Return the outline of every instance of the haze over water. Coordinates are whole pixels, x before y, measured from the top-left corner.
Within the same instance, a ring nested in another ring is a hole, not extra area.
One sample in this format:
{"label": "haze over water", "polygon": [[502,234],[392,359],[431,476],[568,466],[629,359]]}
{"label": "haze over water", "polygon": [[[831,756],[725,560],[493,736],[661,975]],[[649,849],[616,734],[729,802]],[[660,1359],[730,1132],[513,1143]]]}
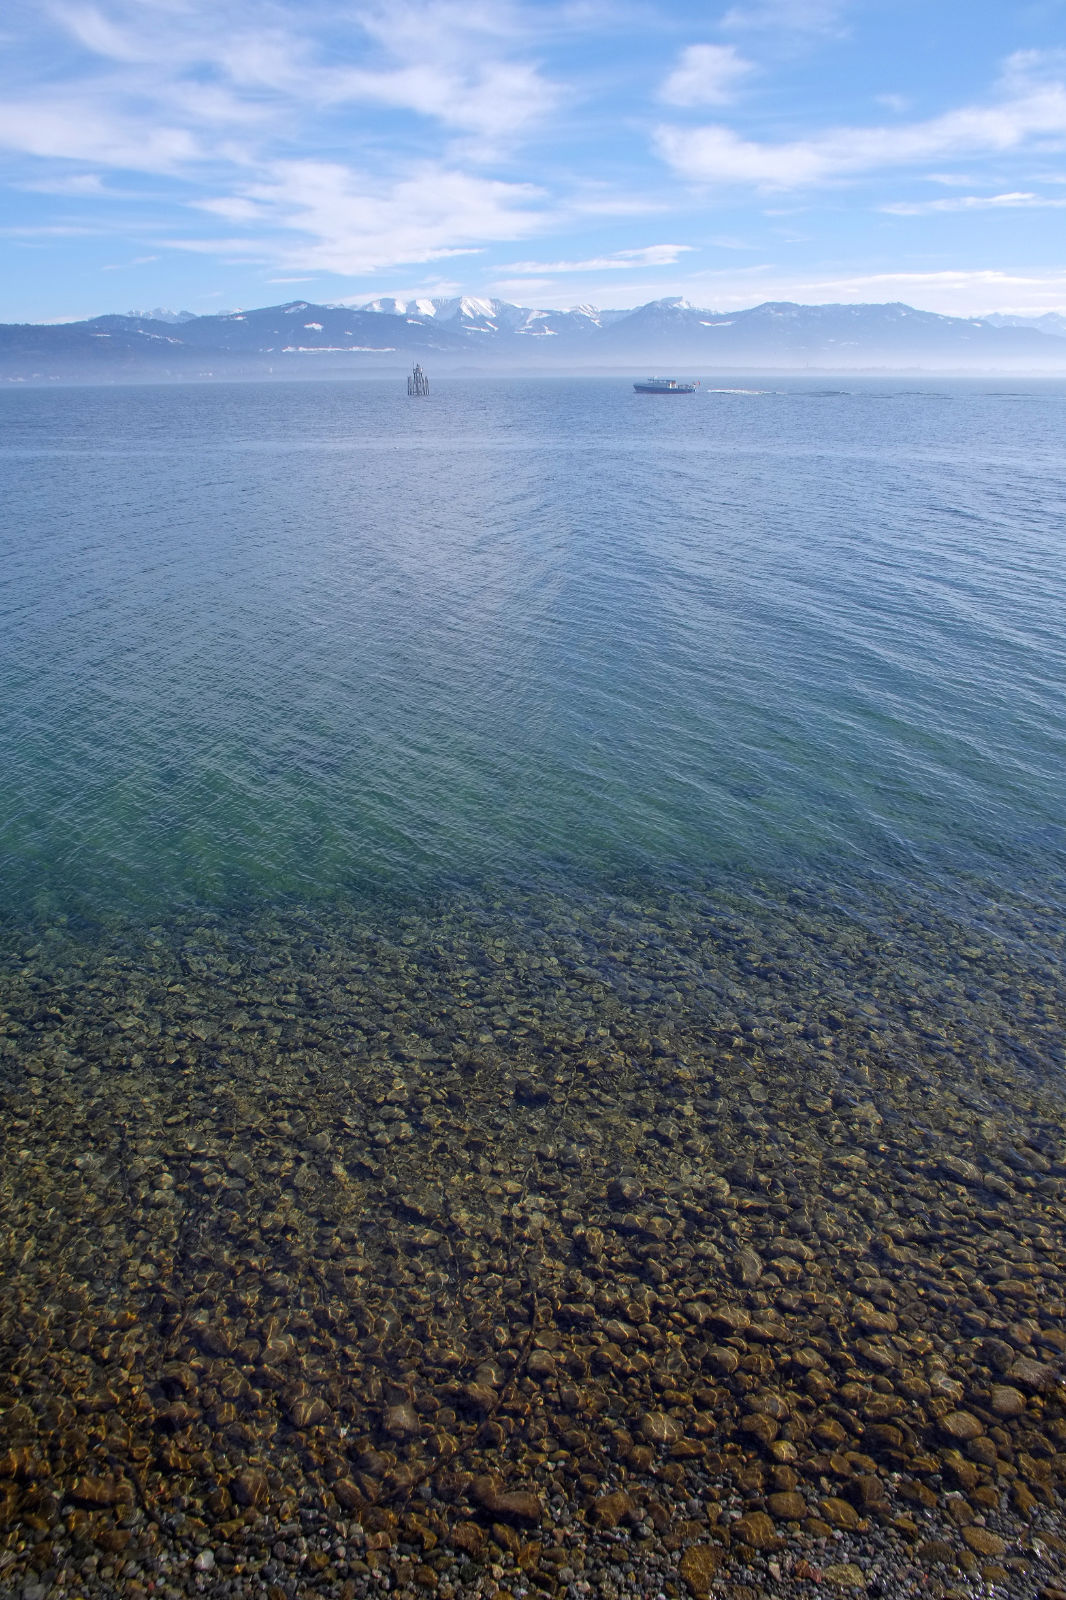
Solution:
{"label": "haze over water", "polygon": [[161,914],[177,906],[423,894],[447,887],[771,874],[856,882],[874,874],[944,892],[964,881],[980,895],[1061,879],[1066,714],[1063,634],[1064,388],[1032,383],[795,382],[658,400],[633,395],[624,381],[441,382],[422,404],[381,383],[34,391],[2,395],[5,547],[0,682],[2,857],[7,911]]}

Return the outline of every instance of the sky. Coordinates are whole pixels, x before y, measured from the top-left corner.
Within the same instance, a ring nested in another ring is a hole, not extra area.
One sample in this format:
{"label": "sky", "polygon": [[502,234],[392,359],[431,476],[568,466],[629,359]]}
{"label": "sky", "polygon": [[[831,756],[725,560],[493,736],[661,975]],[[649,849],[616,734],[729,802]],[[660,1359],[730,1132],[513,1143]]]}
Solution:
{"label": "sky", "polygon": [[492,295],[525,305],[627,307],[675,294],[715,311],[786,299],[809,303],[898,301],[947,314],[1066,312],[1066,0],[461,0],[9,0],[0,19],[1,321],[51,321],[160,305],[200,313],[302,300],[359,304],[377,296]]}

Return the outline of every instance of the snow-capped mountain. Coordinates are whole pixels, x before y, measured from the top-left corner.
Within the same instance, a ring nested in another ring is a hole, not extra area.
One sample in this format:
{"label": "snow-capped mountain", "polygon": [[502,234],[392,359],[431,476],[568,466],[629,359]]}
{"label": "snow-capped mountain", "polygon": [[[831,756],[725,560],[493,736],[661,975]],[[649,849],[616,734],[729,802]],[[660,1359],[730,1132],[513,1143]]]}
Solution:
{"label": "snow-capped mountain", "polygon": [[424,360],[431,371],[596,370],[631,374],[659,370],[713,379],[717,372],[823,370],[1066,371],[1066,319],[1050,314],[1034,324],[1006,317],[952,318],[897,304],[807,306],[777,301],[730,313],[702,309],[679,298],[664,298],[630,310],[601,311],[585,304],[563,310],[523,307],[496,299],[464,296],[438,299],[376,300],[360,307],[299,302],[205,316],[125,314],[56,325],[0,325],[0,379],[21,381],[166,376],[285,376],[364,372],[400,374],[415,360]]}
{"label": "snow-capped mountain", "polygon": [[186,310],[175,311],[168,308],[158,307],[152,309],[130,310],[126,315],[132,318],[144,321],[152,321],[177,324],[195,320],[196,314]]}
{"label": "snow-capped mountain", "polygon": [[450,298],[414,299],[406,302],[390,298],[373,300],[360,309],[367,312],[398,316],[417,321],[433,320],[438,326],[448,325],[466,332],[491,334],[509,333],[540,337],[552,337],[565,332],[583,332],[603,325],[603,313],[590,306],[579,306],[566,310],[542,310],[523,308],[501,300],[463,296]]}

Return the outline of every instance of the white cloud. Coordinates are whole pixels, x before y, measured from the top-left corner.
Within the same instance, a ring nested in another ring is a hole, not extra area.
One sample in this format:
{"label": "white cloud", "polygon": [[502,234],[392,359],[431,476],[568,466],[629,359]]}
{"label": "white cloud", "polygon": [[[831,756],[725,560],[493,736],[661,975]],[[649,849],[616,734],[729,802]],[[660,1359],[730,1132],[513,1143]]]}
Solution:
{"label": "white cloud", "polygon": [[615,252],[608,255],[582,260],[567,260],[552,262],[529,261],[504,264],[500,270],[521,273],[562,273],[607,270],[632,270],[655,266],[671,265],[678,260],[681,254],[690,251],[692,246],[665,244]]}
{"label": "white cloud", "polygon": [[729,45],[695,44],[684,49],[675,68],[662,85],[660,99],[679,106],[691,106],[725,104],[734,98],[738,85],[754,71],[754,64],[740,56],[736,49]]}
{"label": "white cloud", "polygon": [[95,96],[68,95],[32,100],[8,100],[0,105],[0,147],[40,158],[87,162],[114,169],[165,174],[180,171],[204,155],[198,136],[188,129],[162,124],[158,120],[112,112],[98,104]]}
{"label": "white cloud", "polygon": [[940,212],[980,211],[994,209],[1053,209],[1066,208],[1066,198],[1050,198],[1027,192],[1009,192],[990,196],[963,196],[920,202],[895,202],[882,205],[878,209],[887,214],[906,216],[915,216]]}
{"label": "white cloud", "polygon": [[534,126],[557,108],[560,92],[528,54],[529,30],[521,10],[506,3],[458,4],[451,0],[408,0],[331,12],[282,0],[265,10],[247,0],[110,0],[109,5],[57,4],[47,12],[65,37],[105,65],[86,64],[70,78],[65,96],[76,115],[84,106],[108,107],[113,117],[156,123],[171,115],[190,128],[275,124],[278,131],[297,132],[294,122],[333,107],[385,106],[399,108],[472,137],[485,147]]}
{"label": "white cloud", "polygon": [[1013,57],[1014,69],[1005,85],[1012,92],[989,105],[967,106],[925,121],[887,126],[835,128],[809,138],[779,143],[746,140],[724,124],[690,128],[670,125],[659,128],[655,139],[661,155],[680,176],[699,182],[740,183],[767,189],[797,188],[878,170],[909,167],[948,157],[962,158],[1014,151],[1041,141],[1061,142],[1066,135],[1066,88],[1063,83],[1023,77]]}
{"label": "white cloud", "polygon": [[1066,309],[1066,271],[1043,274],[1010,273],[996,270],[963,268],[924,272],[904,271],[836,276],[788,273],[768,264],[751,269],[700,274],[681,287],[689,299],[710,295],[718,309],[739,309],[764,300],[784,300],[810,304],[833,303],[853,304],[899,302],[948,315],[979,316],[992,309],[1015,314],[1033,314]]}
{"label": "white cloud", "polygon": [[278,161],[267,174],[248,183],[242,195],[200,202],[203,207],[234,221],[254,220],[259,226],[255,239],[171,239],[172,246],[201,252],[224,251],[243,259],[267,260],[276,265],[356,276],[378,271],[396,264],[424,262],[478,251],[488,241],[510,241],[528,236],[543,226],[542,191],[531,185],[507,183],[439,166],[426,166],[392,181],[377,180],[340,164],[308,160]]}
{"label": "white cloud", "polygon": [[[522,240],[541,227],[545,196],[536,185],[487,177],[486,166],[556,110],[560,93],[530,54],[530,40],[546,25],[535,9],[501,0],[393,0],[341,8],[276,0],[264,8],[254,0],[62,0],[40,14],[65,69],[63,86],[0,100],[0,145],[47,166],[26,185],[85,199],[108,195],[102,180],[120,172],[152,174],[187,186],[167,191],[168,199],[236,226],[244,237],[173,239],[182,248],[301,269],[361,272],[468,252],[495,241]],[[399,137],[381,137],[382,107],[406,114]],[[340,147],[346,154],[319,160],[317,152]],[[456,138],[443,144],[441,128]]]}
{"label": "white cloud", "polygon": [[323,86],[326,97],[333,103],[357,101],[383,104],[435,118],[447,125],[492,142],[508,137],[541,120],[557,104],[557,91],[541,77],[536,68],[524,62],[496,62],[484,64],[472,72],[447,68],[436,62],[422,61],[388,71],[351,70],[336,74]]}

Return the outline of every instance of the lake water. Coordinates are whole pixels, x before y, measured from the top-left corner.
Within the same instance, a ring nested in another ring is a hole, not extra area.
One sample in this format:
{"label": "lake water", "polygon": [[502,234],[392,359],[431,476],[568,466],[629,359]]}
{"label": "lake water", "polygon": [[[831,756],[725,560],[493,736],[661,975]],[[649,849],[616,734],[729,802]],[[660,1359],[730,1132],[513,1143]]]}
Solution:
{"label": "lake water", "polygon": [[[1052,383],[789,379],[648,399],[620,380],[451,381],[420,401],[373,382],[8,391],[0,395],[0,1058],[10,1162],[0,1342],[38,1345],[7,1393],[18,1441],[49,1456],[56,1521],[84,1454],[67,1446],[84,1385],[105,1385],[128,1433],[89,1444],[144,1508],[182,1504],[226,1525],[269,1504],[325,1517],[438,1484],[445,1460],[561,1497],[612,1460],[635,1481],[661,1463],[742,1485],[753,1438],[729,1431],[742,1392],[706,1367],[707,1331],[683,1336],[672,1388],[640,1367],[588,1363],[588,1315],[621,1317],[634,1336],[719,1279],[722,1305],[805,1336],[893,1337],[896,1364],[953,1363],[972,1340],[1002,1339],[1028,1318],[1031,1354],[1051,1360],[1061,1326],[1066,880],[1066,386]],[[584,1399],[537,1389],[528,1427],[504,1416],[534,1346],[592,1385]],[[921,1474],[938,1414],[913,1390],[906,1433],[870,1418],[893,1470]],[[903,1241],[943,1235],[973,1259],[915,1267]],[[253,1488],[204,1509],[239,1470],[263,1473]],[[873,1256],[888,1251],[865,1289],[846,1239]],[[166,1415],[166,1443],[147,1433],[140,1393]],[[199,1375],[157,1387],[175,1360]],[[974,1282],[989,1251],[1003,1269]]]}
{"label": "lake water", "polygon": [[953,892],[960,875],[992,892],[1043,880],[1063,849],[1066,393],[1059,389],[856,384],[841,393],[793,382],[784,390],[652,401],[613,381],[452,382],[419,407],[383,383],[42,391],[3,396],[4,552],[0,731],[3,867],[9,905],[88,914],[294,897],[317,903],[373,892],[421,895],[453,884],[610,881],[618,874],[874,874]]}

